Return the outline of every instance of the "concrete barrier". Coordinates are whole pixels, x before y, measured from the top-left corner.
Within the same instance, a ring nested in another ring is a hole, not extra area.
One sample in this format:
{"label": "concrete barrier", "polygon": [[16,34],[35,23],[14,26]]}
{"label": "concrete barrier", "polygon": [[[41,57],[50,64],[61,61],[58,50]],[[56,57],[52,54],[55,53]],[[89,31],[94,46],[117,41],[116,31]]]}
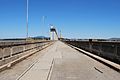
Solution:
{"label": "concrete barrier", "polygon": [[102,63],[115,70],[120,73],[120,65],[110,61],[98,56],[84,50],[76,47],[69,44],[69,46],[79,51],[92,58]]}
{"label": "concrete barrier", "polygon": [[52,44],[54,42],[48,41],[44,42],[39,42],[41,43],[37,42],[33,43],[21,44],[18,45],[17,43],[17,45],[5,46],[0,47],[0,71],[4,70],[5,69],[8,67],[9,67],[13,64],[14,64],[19,61],[20,61],[33,54],[39,51]]}
{"label": "concrete barrier", "polygon": [[3,55],[3,49],[0,48],[0,61],[2,59]]}
{"label": "concrete barrier", "polygon": [[68,44],[70,44],[77,47],[90,52],[94,54],[104,58],[108,60],[112,61],[118,64],[120,64],[120,42],[110,42],[96,41],[90,41],[92,42],[88,41],[64,41]]}
{"label": "concrete barrier", "polygon": [[15,46],[17,47],[13,47],[12,50],[12,54],[18,53],[24,51],[24,46]]}
{"label": "concrete barrier", "polygon": [[3,57],[5,58],[10,57],[11,52],[11,48],[9,46],[8,48],[4,48],[3,51]]}

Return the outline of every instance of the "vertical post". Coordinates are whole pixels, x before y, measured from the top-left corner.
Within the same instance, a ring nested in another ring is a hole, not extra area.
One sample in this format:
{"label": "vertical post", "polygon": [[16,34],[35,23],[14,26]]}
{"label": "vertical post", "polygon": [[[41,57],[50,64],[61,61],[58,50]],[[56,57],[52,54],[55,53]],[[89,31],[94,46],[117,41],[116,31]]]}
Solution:
{"label": "vertical post", "polygon": [[117,44],[115,44],[115,56],[116,54],[118,57],[117,51],[117,47],[118,49]]}
{"label": "vertical post", "polygon": [[43,27],[44,29],[45,20],[45,16],[42,16]]}
{"label": "vertical post", "polygon": [[11,51],[10,56],[11,57],[12,57],[13,51],[13,47],[10,47],[10,53]]}
{"label": "vertical post", "polygon": [[26,38],[28,38],[28,14],[29,6],[28,2],[29,4],[28,0],[27,0],[27,4],[26,8],[27,8],[26,21]]}
{"label": "vertical post", "polygon": [[23,51],[27,50],[26,49],[25,47],[28,45],[26,45],[24,46],[23,47]]}
{"label": "vertical post", "polygon": [[[45,35],[45,22],[46,16],[42,16],[42,26],[44,30],[42,31],[42,35]],[[44,38],[43,39],[44,41]]]}
{"label": "vertical post", "polygon": [[92,50],[92,39],[89,39],[89,48],[91,52]]}
{"label": "vertical post", "polygon": [[5,49],[3,47],[2,49],[2,60],[4,60],[4,53]]}
{"label": "vertical post", "polygon": [[103,54],[102,53],[102,43],[100,43],[98,44],[99,50],[99,55]]}

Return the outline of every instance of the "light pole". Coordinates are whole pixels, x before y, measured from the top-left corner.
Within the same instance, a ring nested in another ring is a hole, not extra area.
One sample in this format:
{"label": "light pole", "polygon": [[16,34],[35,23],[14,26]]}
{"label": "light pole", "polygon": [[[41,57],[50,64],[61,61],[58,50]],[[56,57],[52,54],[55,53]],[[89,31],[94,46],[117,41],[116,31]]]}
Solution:
{"label": "light pole", "polygon": [[28,0],[27,0],[27,4],[26,8],[27,8],[26,21],[26,40],[28,37],[28,14],[29,8],[29,4]]}
{"label": "light pole", "polygon": [[45,22],[46,16],[42,16],[42,25],[43,29],[42,33],[44,33],[42,35],[46,34],[45,33]]}

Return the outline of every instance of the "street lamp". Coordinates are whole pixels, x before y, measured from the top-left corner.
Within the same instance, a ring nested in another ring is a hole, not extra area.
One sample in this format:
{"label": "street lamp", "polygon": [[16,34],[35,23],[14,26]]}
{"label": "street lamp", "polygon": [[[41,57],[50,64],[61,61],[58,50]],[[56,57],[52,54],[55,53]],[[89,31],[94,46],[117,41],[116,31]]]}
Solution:
{"label": "street lamp", "polygon": [[45,19],[48,17],[46,16],[42,16],[42,26],[44,30],[42,32],[43,34],[42,35],[46,34],[45,33],[44,31],[45,31]]}
{"label": "street lamp", "polygon": [[28,2],[29,4],[28,0],[27,0],[27,4],[26,8],[27,8],[26,21],[26,40],[28,37],[28,16],[29,6]]}

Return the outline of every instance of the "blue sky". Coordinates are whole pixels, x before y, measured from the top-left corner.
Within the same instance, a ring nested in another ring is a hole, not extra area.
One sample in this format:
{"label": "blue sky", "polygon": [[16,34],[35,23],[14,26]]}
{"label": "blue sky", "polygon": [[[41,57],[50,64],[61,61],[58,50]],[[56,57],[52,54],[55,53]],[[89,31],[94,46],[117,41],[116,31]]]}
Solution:
{"label": "blue sky", "polygon": [[[49,24],[51,24],[55,25],[59,33],[60,29],[63,37],[72,38],[103,38],[120,37],[120,0],[29,0],[29,36],[38,36],[42,35],[49,36]],[[26,37],[26,0],[0,0],[0,39],[5,38],[13,38]],[[45,16],[45,18],[44,23],[42,17]]]}

